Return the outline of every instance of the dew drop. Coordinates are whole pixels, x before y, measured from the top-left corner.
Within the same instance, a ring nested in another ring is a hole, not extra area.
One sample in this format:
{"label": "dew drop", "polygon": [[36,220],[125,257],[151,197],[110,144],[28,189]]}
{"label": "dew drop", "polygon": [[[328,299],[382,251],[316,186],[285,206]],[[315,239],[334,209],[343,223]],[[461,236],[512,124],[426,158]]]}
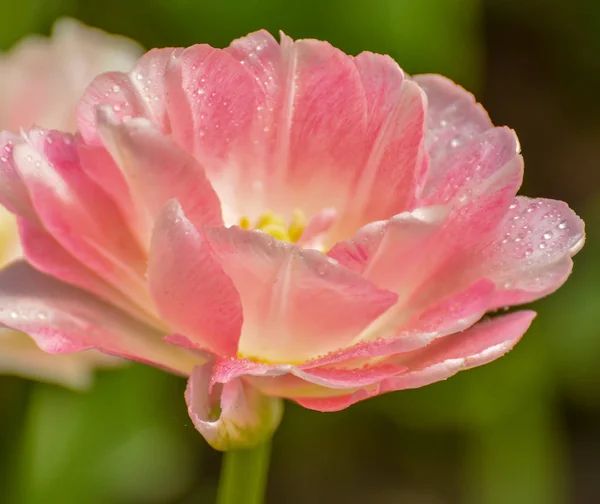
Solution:
{"label": "dew drop", "polygon": [[558,228],[562,230],[566,229],[567,225],[567,221],[565,219],[558,224]]}
{"label": "dew drop", "polygon": [[517,208],[517,203],[515,203],[513,202],[509,207],[509,209],[513,209]]}
{"label": "dew drop", "polygon": [[543,250],[544,249],[547,247],[547,243],[546,242],[542,242],[539,244],[539,248]]}
{"label": "dew drop", "polygon": [[543,238],[546,240],[548,240],[552,238],[553,237],[553,233],[551,231],[547,231],[543,234]]}
{"label": "dew drop", "polygon": [[113,85],[112,90],[115,94],[116,93],[120,91],[120,87],[119,86],[115,84],[116,85]]}
{"label": "dew drop", "polygon": [[115,112],[119,112],[121,109],[121,105],[117,104],[115,104],[114,106],[113,104],[113,109]]}

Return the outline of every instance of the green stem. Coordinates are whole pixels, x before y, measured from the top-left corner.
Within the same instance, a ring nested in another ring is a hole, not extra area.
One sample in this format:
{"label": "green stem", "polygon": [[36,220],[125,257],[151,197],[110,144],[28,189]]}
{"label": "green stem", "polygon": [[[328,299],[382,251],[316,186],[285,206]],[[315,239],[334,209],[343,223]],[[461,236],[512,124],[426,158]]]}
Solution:
{"label": "green stem", "polygon": [[271,446],[271,441],[269,440],[251,449],[230,451],[224,453],[217,497],[217,504],[263,504],[266,490]]}

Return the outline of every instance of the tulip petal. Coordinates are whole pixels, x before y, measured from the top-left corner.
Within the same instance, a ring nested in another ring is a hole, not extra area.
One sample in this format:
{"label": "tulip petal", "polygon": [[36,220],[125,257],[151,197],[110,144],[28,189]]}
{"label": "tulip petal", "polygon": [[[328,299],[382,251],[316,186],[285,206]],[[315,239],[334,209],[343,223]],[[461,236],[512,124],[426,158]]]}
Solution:
{"label": "tulip petal", "polygon": [[24,255],[28,262],[37,269],[45,273],[72,285],[79,287],[93,293],[117,306],[130,307],[131,303],[117,290],[109,285],[97,275],[83,264],[72,256],[47,232],[24,219],[19,218],[19,233]]}
{"label": "tulip petal", "polygon": [[572,267],[571,257],[582,248],[585,238],[584,223],[565,203],[552,200],[517,197],[509,209],[497,232],[497,238],[481,252],[482,260],[482,273],[495,281],[500,291],[490,305],[490,310],[501,306],[519,304],[529,302],[549,294],[562,285],[569,275]]}
{"label": "tulip petal", "polygon": [[9,132],[3,131],[0,135],[0,204],[12,213],[23,216],[33,222],[37,222],[37,214],[34,208],[26,186],[20,176],[14,162],[13,155],[13,150],[16,145],[23,143],[22,138]]}
{"label": "tulip petal", "polygon": [[406,370],[405,367],[389,363],[385,363],[377,365],[367,365],[359,367],[318,367],[305,371],[298,369],[294,369],[292,374],[310,383],[333,389],[349,389],[369,386],[378,383],[383,380],[399,374]]}
{"label": "tulip petal", "polygon": [[441,75],[416,75],[413,80],[422,88],[427,96],[428,105],[427,116],[427,135],[426,140],[430,161],[428,177],[428,185],[437,183],[444,174],[445,159],[459,147],[469,142],[493,126],[484,108],[476,102],[474,96],[450,80]]}
{"label": "tulip petal", "polygon": [[[522,161],[518,155],[520,148],[515,132],[504,126],[487,130],[446,155],[441,163],[440,171],[436,179],[429,179],[421,204],[446,204],[452,201],[458,204],[477,198],[496,187],[507,186],[518,189],[522,181],[523,170],[521,165]],[[513,169],[507,170],[507,165]]]}
{"label": "tulip petal", "polygon": [[110,198],[82,171],[74,144],[78,140],[70,135],[40,130],[31,130],[27,135],[27,142],[14,147],[13,157],[20,175],[26,185],[38,215],[45,229],[71,254],[103,278],[129,293],[132,298],[144,299],[142,280],[145,268],[145,257],[133,239],[118,210]]}
{"label": "tulip petal", "polygon": [[359,73],[351,58],[327,43],[314,40],[293,41],[282,33],[279,46],[267,32],[261,31],[233,42],[227,51],[236,58],[256,81],[259,111],[256,120],[256,131],[253,138],[268,148],[262,161],[267,168],[263,181],[266,206],[284,214],[290,214],[292,209],[301,208],[310,218],[324,208],[339,208],[345,206],[353,176],[362,166],[367,107],[365,95]]}
{"label": "tulip petal", "polygon": [[160,333],[128,316],[89,293],[60,282],[33,269],[25,263],[17,262],[0,272],[0,324],[29,334],[43,351],[54,354],[71,353],[94,348],[106,353],[151,364],[177,373],[188,374],[199,361],[186,351],[162,341]]}
{"label": "tulip petal", "polygon": [[305,397],[295,398],[296,402],[307,408],[322,411],[338,411],[364,399],[392,391],[422,387],[438,381],[446,379],[460,371],[488,363],[507,353],[518,341],[530,325],[536,312],[522,311],[481,322],[464,332],[451,335],[441,339],[424,348],[403,355],[395,359],[395,363],[407,367],[406,372],[384,380],[374,387],[361,389],[345,395],[333,395],[329,397]]}
{"label": "tulip petal", "polygon": [[396,295],[388,291],[378,289],[359,275],[342,267],[321,253],[313,250],[300,249],[291,244],[279,241],[264,233],[232,228],[208,228],[206,232],[217,259],[236,287],[242,301],[244,321],[239,347],[240,355],[272,363],[296,363],[325,354],[348,344],[357,333],[395,302]]}
{"label": "tulip petal", "polygon": [[187,218],[178,202],[174,200],[168,203],[156,222],[151,245],[148,273],[149,288],[158,310],[164,319],[174,328],[184,334],[200,348],[220,356],[234,356],[237,351],[242,325],[242,310],[239,296],[231,281],[218,263],[212,256],[210,247],[203,235]]}
{"label": "tulip petal", "polygon": [[361,77],[367,100],[368,116],[366,135],[366,155],[353,183],[352,196],[338,229],[344,227],[348,230],[341,235],[350,236],[353,230],[367,223],[387,218],[414,207],[418,187],[423,183],[427,161],[424,141],[426,98],[419,86],[403,76],[402,69],[389,57],[371,53],[361,53],[354,60]]}
{"label": "tulip petal", "polygon": [[189,415],[196,428],[213,448],[224,451],[239,449],[250,448],[269,438],[280,423],[283,411],[282,399],[265,396],[239,378],[221,385],[212,385],[211,378],[212,362],[194,368],[189,379],[185,394]]}
{"label": "tulip petal", "polygon": [[222,220],[219,200],[210,183],[205,176],[202,168],[194,158],[182,149],[169,137],[164,135],[146,119],[133,119],[121,124],[115,123],[111,113],[100,107],[98,120],[100,135],[106,147],[121,169],[128,184],[130,193],[141,215],[139,221],[145,223],[146,228],[140,234],[149,236],[157,216],[169,200],[175,198],[179,201],[187,217],[196,225],[222,225]]}
{"label": "tulip petal", "polygon": [[31,338],[22,332],[0,328],[0,373],[14,375],[26,378],[59,384],[78,390],[88,390],[92,384],[94,369],[109,368],[123,365],[125,361],[91,350],[70,354],[52,355],[41,350]]}
{"label": "tulip petal", "polygon": [[183,49],[165,48],[151,50],[141,57],[130,73],[108,72],[98,76],[87,89],[77,108],[77,126],[86,143],[93,145],[101,145],[101,141],[97,127],[97,111],[98,105],[106,105],[111,107],[117,122],[134,117],[143,117],[149,119],[165,133],[170,133],[170,125],[166,110],[164,83],[164,76],[167,66]]}

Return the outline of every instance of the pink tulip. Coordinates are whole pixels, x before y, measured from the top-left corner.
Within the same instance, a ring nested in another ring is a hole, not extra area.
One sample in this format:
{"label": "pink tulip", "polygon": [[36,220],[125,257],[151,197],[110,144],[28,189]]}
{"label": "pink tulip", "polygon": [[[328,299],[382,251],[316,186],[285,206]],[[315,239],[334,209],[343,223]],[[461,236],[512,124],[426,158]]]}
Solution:
{"label": "pink tulip", "polygon": [[[76,129],[75,110],[78,100],[95,76],[109,70],[130,70],[143,50],[135,43],[125,38],[111,35],[69,19],[62,19],[55,24],[52,38],[28,37],[17,44],[10,52],[0,55],[0,127],[10,131],[2,135],[2,143],[17,135],[21,128],[30,128],[35,124],[47,127],[71,131]],[[95,351],[69,355],[54,356],[40,350],[34,342],[24,334],[8,329],[0,329],[0,373],[16,374],[59,383],[76,388],[86,387],[90,384],[94,367],[114,366],[118,360]],[[0,265],[5,265],[21,255],[16,222],[13,216],[0,207]],[[0,156],[0,164],[3,175],[10,157],[7,151]],[[3,190],[11,192],[14,188],[10,185]]]}
{"label": "pink tulip", "polygon": [[33,128],[20,136],[5,135],[0,199],[17,215],[25,254],[31,266],[18,263],[0,275],[1,323],[28,333],[49,353],[66,353],[90,348],[155,365],[189,377],[186,398],[192,422],[214,448],[227,449],[252,445],[273,432],[281,418],[281,397],[318,411],[335,411],[377,394],[427,385],[497,358],[513,348],[536,315],[528,310],[487,318],[500,307],[530,302],[556,290],[570,276],[572,257],[584,242],[583,223],[563,202],[514,196],[522,181],[523,163],[516,134],[506,127],[496,127],[469,93],[440,75],[408,77],[391,58],[366,52],[351,58],[323,41],[282,39],[279,44],[264,30],[236,40],[224,51],[200,44],[186,49],[155,49],[143,56],[130,74],[111,72],[98,77],[86,92],[77,109],[79,134],[72,135]]}

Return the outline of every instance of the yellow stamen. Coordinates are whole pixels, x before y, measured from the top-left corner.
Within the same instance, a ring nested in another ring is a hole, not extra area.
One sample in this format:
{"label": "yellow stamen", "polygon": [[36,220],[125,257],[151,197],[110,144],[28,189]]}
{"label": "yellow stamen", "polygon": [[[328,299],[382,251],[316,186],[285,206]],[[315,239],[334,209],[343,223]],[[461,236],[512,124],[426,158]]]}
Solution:
{"label": "yellow stamen", "polygon": [[246,229],[246,230],[251,228],[251,224],[250,220],[246,217],[245,216],[239,219],[239,225],[242,229]]}
{"label": "yellow stamen", "polygon": [[239,226],[243,229],[256,229],[267,233],[277,239],[289,242],[297,242],[300,238],[305,230],[307,224],[307,220],[304,214],[301,210],[295,209],[288,225],[285,220],[281,215],[277,214],[270,210],[266,211],[259,216],[254,227],[248,217],[241,217],[239,221]]}
{"label": "yellow stamen", "polygon": [[292,220],[288,228],[288,232],[291,242],[297,242],[300,238],[305,230],[307,225],[307,220],[303,212],[297,209],[296,208],[293,212]]}

